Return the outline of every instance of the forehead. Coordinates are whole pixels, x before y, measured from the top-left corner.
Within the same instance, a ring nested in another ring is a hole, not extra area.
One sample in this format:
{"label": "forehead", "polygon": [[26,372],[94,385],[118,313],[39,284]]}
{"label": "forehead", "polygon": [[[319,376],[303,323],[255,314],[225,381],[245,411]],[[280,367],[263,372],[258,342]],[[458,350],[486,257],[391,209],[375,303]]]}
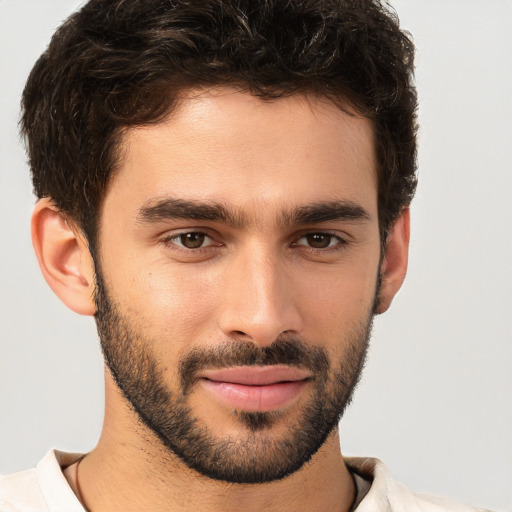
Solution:
{"label": "forehead", "polygon": [[168,118],[158,124],[130,129],[124,134],[122,163],[106,197],[106,203],[116,201],[122,206],[140,207],[148,201],[169,195],[196,200],[211,200],[262,214],[270,205],[284,207],[321,200],[349,200],[365,203],[367,209],[376,208],[377,176],[373,125],[368,119],[346,112],[327,100],[301,95],[268,101],[229,87],[190,92]]}

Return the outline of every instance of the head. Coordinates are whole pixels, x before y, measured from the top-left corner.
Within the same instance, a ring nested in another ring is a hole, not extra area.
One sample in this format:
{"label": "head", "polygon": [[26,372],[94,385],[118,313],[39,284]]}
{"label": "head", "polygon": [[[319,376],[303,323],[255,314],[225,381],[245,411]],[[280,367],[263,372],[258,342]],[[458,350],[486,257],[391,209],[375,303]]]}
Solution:
{"label": "head", "polygon": [[[35,245],[47,280],[69,306],[81,313],[95,314],[109,373],[142,422],[166,448],[195,470],[212,478],[249,483],[281,478],[298,469],[313,456],[333,430],[350,399],[363,365],[374,312],[385,311],[404,277],[408,236],[407,209],[415,189],[415,93],[412,83],[413,46],[392,13],[378,1],[338,0],[241,2],[235,1],[92,0],[66,21],[32,71],[24,91],[22,129],[27,139],[35,191],[52,208],[40,208],[35,218]],[[268,397],[236,399],[245,389],[238,372],[250,366]],[[60,271],[59,280],[45,261],[49,252]],[[58,239],[61,249],[52,253],[43,246]],[[242,388],[225,390],[229,378]],[[81,289],[81,303],[73,299],[75,290]],[[74,276],[73,292],[69,292],[69,277]]]}
{"label": "head", "polygon": [[161,0],[133,1],[96,1],[92,0],[62,25],[32,70],[23,95],[22,131],[27,141],[35,193],[39,197],[51,197],[60,210],[73,218],[86,235],[93,251],[103,198],[119,164],[122,136],[128,127],[157,123],[176,108],[184,94],[192,88],[227,85],[239,88],[268,101],[297,94],[315,94],[370,119],[374,127],[378,166],[379,223],[383,240],[390,225],[411,201],[416,185],[415,90],[412,84],[413,46],[406,33],[399,30],[398,20],[381,0],[268,1],[256,3],[248,1],[166,2]]}

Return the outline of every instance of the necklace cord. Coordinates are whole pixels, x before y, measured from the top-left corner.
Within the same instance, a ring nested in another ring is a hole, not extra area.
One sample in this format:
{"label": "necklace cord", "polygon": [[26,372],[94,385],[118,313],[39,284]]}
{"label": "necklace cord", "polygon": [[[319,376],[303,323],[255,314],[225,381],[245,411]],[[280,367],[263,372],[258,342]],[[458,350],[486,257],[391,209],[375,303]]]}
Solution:
{"label": "necklace cord", "polygon": [[[86,455],[84,455],[77,461],[76,465],[75,474],[76,488],[78,496],[77,496],[80,502],[83,507],[85,512],[91,512],[87,506],[81,490],[79,476],[79,469],[81,462],[85,459]],[[349,469],[349,473],[351,477],[353,482],[354,494],[354,498],[348,512],[355,512],[354,508],[357,502],[359,493],[357,483],[354,474]]]}
{"label": "necklace cord", "polygon": [[86,505],[86,503],[81,490],[80,484],[79,473],[79,469],[81,462],[85,459],[86,455],[83,455],[77,462],[75,473],[76,488],[78,496],[77,496],[80,502],[83,507],[85,512],[91,512],[89,508]]}

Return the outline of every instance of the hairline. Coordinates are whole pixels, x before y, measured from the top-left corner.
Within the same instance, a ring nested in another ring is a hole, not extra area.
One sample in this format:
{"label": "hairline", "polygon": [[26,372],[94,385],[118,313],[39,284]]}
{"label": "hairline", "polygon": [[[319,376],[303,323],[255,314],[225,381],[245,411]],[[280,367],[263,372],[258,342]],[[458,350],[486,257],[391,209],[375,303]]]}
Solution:
{"label": "hairline", "polygon": [[[85,226],[80,226],[89,245],[89,249],[93,258],[99,249],[99,235],[101,230],[102,216],[104,203],[117,174],[123,167],[128,149],[126,139],[129,133],[137,129],[150,126],[157,126],[168,122],[186,102],[206,92],[223,89],[227,89],[248,94],[265,102],[274,102],[287,98],[301,96],[311,105],[313,101],[317,101],[333,105],[349,116],[362,118],[370,120],[373,137],[373,148],[376,154],[378,149],[377,128],[374,120],[374,116],[358,107],[355,100],[345,93],[327,94],[318,89],[314,90],[309,87],[298,88],[294,91],[288,92],[284,91],[278,96],[271,95],[264,96],[252,90],[248,83],[232,82],[221,82],[210,85],[197,85],[184,86],[176,90],[167,104],[167,108],[158,115],[144,123],[129,125],[120,125],[112,133],[112,166],[101,197],[96,209],[96,216]],[[376,168],[377,192],[379,189],[381,168],[377,158]],[[382,239],[384,235],[383,227],[381,227],[380,210],[378,213],[379,230]],[[352,93],[353,97],[357,93]]]}

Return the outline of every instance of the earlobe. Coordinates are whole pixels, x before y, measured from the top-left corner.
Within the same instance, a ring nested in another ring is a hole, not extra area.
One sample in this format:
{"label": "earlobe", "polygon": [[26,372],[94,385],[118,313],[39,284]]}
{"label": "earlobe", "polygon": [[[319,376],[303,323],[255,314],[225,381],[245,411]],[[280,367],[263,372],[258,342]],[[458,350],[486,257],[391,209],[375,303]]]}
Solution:
{"label": "earlobe", "polygon": [[408,254],[410,235],[410,213],[408,208],[403,210],[398,218],[391,227],[386,244],[384,257],[381,266],[381,284],[379,296],[375,312],[377,314],[384,313],[389,308],[394,297],[400,288],[406,276],[408,261]]}
{"label": "earlobe", "polygon": [[83,315],[94,315],[95,311],[94,296],[95,278],[93,262],[85,238],[79,229],[66,219],[49,198],[43,198],[37,202],[32,217],[31,229],[33,246],[42,272],[45,279],[57,296],[72,310]]}

